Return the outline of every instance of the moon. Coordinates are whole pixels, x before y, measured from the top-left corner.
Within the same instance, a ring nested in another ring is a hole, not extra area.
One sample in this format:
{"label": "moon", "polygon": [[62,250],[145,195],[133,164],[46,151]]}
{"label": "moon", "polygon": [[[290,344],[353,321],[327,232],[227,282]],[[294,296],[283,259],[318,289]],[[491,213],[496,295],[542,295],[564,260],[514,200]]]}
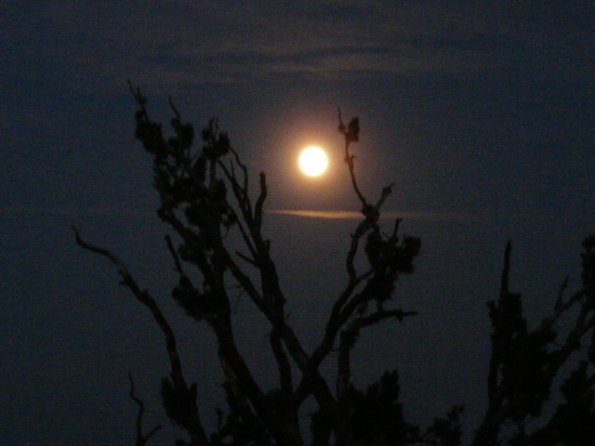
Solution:
{"label": "moon", "polygon": [[326,172],[328,165],[328,158],[324,150],[317,146],[310,146],[303,149],[299,156],[299,167],[304,174],[311,177],[318,177]]}

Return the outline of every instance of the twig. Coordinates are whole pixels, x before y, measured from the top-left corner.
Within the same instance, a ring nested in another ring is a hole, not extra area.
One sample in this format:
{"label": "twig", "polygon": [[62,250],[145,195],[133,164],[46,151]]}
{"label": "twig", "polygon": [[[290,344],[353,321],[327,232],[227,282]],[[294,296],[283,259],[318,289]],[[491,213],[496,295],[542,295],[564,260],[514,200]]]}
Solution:
{"label": "twig", "polygon": [[182,267],[182,265],[176,251],[174,247],[170,236],[166,234],[165,238],[168,249],[171,254],[175,264],[176,271],[182,275],[186,275]]}
{"label": "twig", "polygon": [[261,172],[259,178],[260,189],[260,193],[255,206],[255,224],[256,230],[260,231],[262,223],[263,206],[267,196],[267,190],[266,177],[264,172]]}
{"label": "twig", "polygon": [[350,154],[349,149],[350,143],[351,141],[349,133],[344,124],[340,108],[338,108],[338,112],[339,128],[340,132],[344,134],[345,140],[344,152],[345,152],[344,160],[348,166],[349,171],[352,184],[354,190],[356,194],[362,205],[362,212],[367,206],[367,202],[365,198],[361,192],[358,186],[355,174],[354,156]]}
{"label": "twig", "polygon": [[248,263],[256,267],[258,267],[258,263],[253,259],[247,256],[241,252],[240,251],[236,251],[236,255]]}
{"label": "twig", "polygon": [[350,353],[354,346],[361,330],[362,329],[374,325],[383,320],[387,319],[394,318],[400,322],[406,317],[418,315],[417,311],[404,311],[400,309],[394,310],[384,310],[378,311],[370,315],[356,318],[341,332],[340,339],[338,362],[337,391],[337,396],[339,400],[349,384],[351,376],[350,361]]}
{"label": "twig", "polygon": [[286,353],[283,346],[279,332],[275,327],[273,327],[270,336],[270,342],[279,370],[281,389],[285,396],[290,396],[293,389],[291,367]]}
{"label": "twig", "polygon": [[179,120],[181,117],[180,113],[179,112],[175,106],[171,97],[168,97],[169,106],[175,114],[177,119]]}
{"label": "twig", "polygon": [[136,421],[136,446],[145,446],[153,435],[157,433],[162,427],[161,425],[155,426],[148,434],[144,435],[142,427],[142,422],[145,410],[144,403],[142,400],[135,395],[135,390],[133,378],[131,373],[129,371],[128,376],[130,387],[129,395],[138,406],[138,409]]}

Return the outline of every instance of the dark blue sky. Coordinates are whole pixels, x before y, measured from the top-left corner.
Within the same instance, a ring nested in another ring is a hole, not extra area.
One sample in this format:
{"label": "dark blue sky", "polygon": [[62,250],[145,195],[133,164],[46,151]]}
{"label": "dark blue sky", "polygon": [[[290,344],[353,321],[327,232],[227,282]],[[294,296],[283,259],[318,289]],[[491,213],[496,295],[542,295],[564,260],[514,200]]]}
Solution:
{"label": "dark blue sky", "polygon": [[[223,2],[164,1],[140,2],[85,1],[21,2],[2,1],[0,17],[0,360],[0,444],[13,445],[131,444],[135,407],[128,397],[127,371],[131,371],[149,407],[148,423],[166,421],[158,400],[158,380],[168,372],[162,341],[150,318],[118,284],[112,267],[76,247],[69,226],[75,223],[86,237],[119,253],[142,284],[159,296],[167,313],[178,324],[188,374],[199,382],[201,400],[221,403],[219,368],[211,354],[213,340],[204,327],[191,324],[167,298],[175,276],[162,239],[167,230],[156,220],[149,159],[134,140],[133,103],[125,79],[144,88],[153,116],[168,122],[167,96],[171,95],[182,114],[199,128],[216,115],[252,171],[266,170],[270,184],[269,210],[358,211],[341,159],[341,140],[336,131],[336,107],[361,118],[362,136],[356,150],[358,175],[365,193],[374,197],[386,183],[396,182],[386,210],[406,215],[402,230],[423,238],[417,273],[403,280],[397,294],[401,307],[421,312],[416,321],[376,329],[359,344],[355,377],[362,384],[388,367],[400,367],[406,412],[412,420],[426,422],[456,403],[467,404],[466,423],[471,426],[483,404],[489,328],[484,302],[496,296],[502,250],[507,239],[513,238],[513,287],[522,292],[534,321],[548,308],[564,275],[578,285],[580,241],[595,228],[595,151],[593,147],[593,6],[588,1],[464,2],[415,1]],[[290,300],[291,321],[312,347],[326,314],[345,277],[343,258],[356,220],[307,218],[270,212],[267,227]],[[244,299],[238,303],[238,328],[243,348],[262,383],[271,375],[258,361],[267,329]],[[321,180],[307,180],[296,172],[296,150],[312,141],[326,146],[331,156],[331,173]],[[215,423],[214,410],[207,404],[200,409],[208,423]],[[161,432],[160,442],[172,438],[173,430]]]}

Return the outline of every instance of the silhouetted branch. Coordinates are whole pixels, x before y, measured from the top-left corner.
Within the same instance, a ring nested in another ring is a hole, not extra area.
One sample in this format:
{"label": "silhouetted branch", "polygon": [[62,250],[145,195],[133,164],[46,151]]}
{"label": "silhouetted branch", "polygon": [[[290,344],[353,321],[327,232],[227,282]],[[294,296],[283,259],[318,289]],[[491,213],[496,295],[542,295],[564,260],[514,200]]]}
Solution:
{"label": "silhouetted branch", "polygon": [[396,241],[398,236],[398,232],[400,225],[402,221],[402,218],[396,218],[395,221],[393,228],[393,233],[392,231],[391,239]]}
{"label": "silhouetted branch", "polygon": [[285,351],[278,331],[273,326],[273,328],[270,334],[270,341],[273,352],[275,356],[279,371],[281,388],[282,392],[287,396],[291,396],[293,389],[291,367],[289,360]]}
{"label": "silhouetted branch", "polygon": [[[228,254],[226,254],[226,263],[235,279],[237,280],[239,284],[246,292],[255,305],[266,315],[269,313],[269,309],[266,307],[265,302],[260,292],[253,283],[251,279],[247,276]],[[248,257],[246,261],[252,261]]]}
{"label": "silhouetted branch", "polygon": [[146,105],[147,99],[143,96],[139,87],[135,88],[130,80],[127,80],[127,83],[131,92],[131,93],[137,104],[141,109],[141,110],[146,116]]}
{"label": "silhouetted branch", "polygon": [[345,138],[344,153],[344,160],[348,167],[353,188],[362,205],[362,211],[363,213],[367,205],[367,201],[361,192],[358,186],[355,174],[355,167],[354,162],[355,156],[351,155],[349,151],[349,147],[352,142],[357,142],[359,138],[359,123],[358,118],[353,118],[347,127],[342,120],[342,116],[340,108],[338,108],[339,132],[343,134]]}
{"label": "silhouetted branch", "polygon": [[128,375],[130,386],[129,396],[131,397],[138,406],[138,409],[136,421],[136,446],[144,446],[148,443],[152,436],[158,432],[162,428],[161,424],[156,426],[147,434],[143,434],[142,423],[143,418],[145,409],[144,406],[144,402],[139,398],[135,394],[134,382],[131,373],[128,373]]}
{"label": "silhouetted branch", "polygon": [[366,218],[359,223],[355,231],[351,236],[351,241],[349,250],[346,259],[346,265],[350,283],[357,281],[357,274],[354,263],[357,253],[359,245],[360,240],[365,234],[372,226],[368,219]]}
{"label": "silhouetted branch", "polygon": [[[243,240],[247,248],[248,248],[256,263],[257,253],[253,242],[250,237],[252,236],[252,231],[249,232],[244,226],[244,224],[250,228],[254,223],[252,212],[250,199],[248,194],[247,183],[246,180],[244,186],[240,185],[232,165],[230,170],[221,161],[220,165],[225,176],[232,186],[232,191],[233,193],[240,211],[240,217],[234,212],[235,218]],[[245,173],[243,178],[247,178],[247,174]],[[241,163],[240,165],[244,169],[246,168]],[[239,158],[236,162],[240,163]],[[237,156],[234,151],[235,156]]]}
{"label": "silhouetted branch", "polygon": [[[498,411],[502,403],[498,391],[498,371],[500,364],[500,358],[501,350],[499,338],[503,319],[502,313],[499,312],[494,326],[494,333],[492,336],[492,348],[487,382],[488,388],[488,412],[492,413]],[[511,241],[509,240],[506,245],[504,256],[504,262],[501,277],[500,289],[498,302],[498,306],[502,306],[504,300],[509,292],[509,275],[510,269]]]}
{"label": "silhouetted branch", "polygon": [[351,379],[351,357],[350,353],[356,343],[362,329],[377,324],[383,320],[390,319],[395,319],[400,322],[406,317],[417,315],[417,311],[404,311],[399,308],[394,310],[385,310],[377,311],[367,316],[358,317],[352,320],[341,333],[340,337],[338,363],[337,390],[337,398],[340,399],[342,394],[349,386]]}
{"label": "silhouetted branch", "polygon": [[565,293],[567,289],[569,281],[569,277],[567,275],[561,284],[555,304],[554,308],[557,313],[559,310],[563,305],[563,301]]}
{"label": "silhouetted branch", "polygon": [[379,213],[384,203],[388,197],[392,192],[392,188],[394,187],[394,183],[389,184],[391,185],[385,186],[382,190],[381,195],[378,201],[375,206],[375,210]]}
{"label": "silhouetted branch", "polygon": [[[117,256],[107,249],[96,246],[83,240],[75,227],[73,227],[76,243],[84,249],[105,257],[116,266],[121,277],[121,284],[129,288],[140,303],[147,307],[164,335],[171,368],[170,376],[174,386],[180,393],[187,394],[191,391],[187,384],[183,374],[181,362],[174,333],[153,297],[149,294],[147,290],[141,290],[137,283],[124,264]],[[187,408],[190,410],[186,417],[187,421],[183,426],[188,432],[194,445],[199,446],[204,446],[208,445],[207,437],[199,417],[195,402]]]}
{"label": "silhouetted branch", "polygon": [[170,236],[166,234],[165,238],[168,249],[174,261],[176,269],[177,272],[182,275],[186,275],[184,271],[181,263],[176,251],[175,247],[174,247]]}
{"label": "silhouetted branch", "polygon": [[266,177],[264,172],[261,172],[259,178],[260,192],[259,196],[255,205],[255,220],[254,222],[256,231],[260,231],[262,224],[262,220],[263,208],[264,202],[267,196],[267,190]]}
{"label": "silhouetted branch", "polygon": [[[310,357],[309,366],[305,371],[295,394],[301,399],[316,382],[315,377],[319,366],[332,350],[339,332],[361,306],[371,300],[376,299],[380,308],[383,301],[390,297],[393,285],[400,272],[409,272],[412,268],[410,264],[411,258],[417,255],[419,244],[410,243],[406,246],[400,246],[397,234],[399,220],[395,224],[392,237],[388,238],[381,237],[378,222],[381,208],[391,191],[392,185],[385,187],[376,205],[369,205],[358,185],[355,173],[354,158],[349,151],[350,144],[359,140],[359,121],[354,117],[347,127],[342,120],[340,109],[338,109],[339,130],[345,137],[345,160],[349,170],[353,188],[362,206],[361,212],[365,218],[359,222],[352,236],[346,259],[346,266],[349,279],[347,285],[334,304],[326,326],[323,338]],[[370,254],[375,248],[381,254],[374,261],[370,270],[358,275],[355,266],[355,262],[361,240],[367,235],[366,252]],[[336,401],[328,404],[329,410],[325,413],[324,418],[336,424],[336,429],[343,423],[334,417],[340,416]],[[369,319],[363,319],[359,323],[368,320],[372,324],[380,322],[384,317],[373,316]],[[357,292],[358,288],[365,283],[364,288]],[[400,314],[398,309],[393,315]],[[384,282],[386,286],[378,286]]]}
{"label": "silhouetted branch", "polygon": [[179,112],[175,106],[171,97],[168,97],[168,102],[171,109],[174,112],[176,119],[180,120],[181,118],[181,116]]}
{"label": "silhouetted branch", "polygon": [[[285,300],[281,291],[275,265],[270,257],[269,242],[264,240],[260,231],[263,212],[263,206],[267,193],[265,176],[261,173],[260,180],[260,193],[253,212],[250,204],[246,182],[243,187],[236,177],[233,169],[229,169],[221,162],[222,171],[231,184],[242,218],[247,230],[240,229],[245,242],[255,259],[251,259],[236,251],[241,258],[256,266],[260,272],[261,286],[261,291],[257,291],[249,279],[235,264],[231,258],[228,259],[230,270],[236,279],[248,292],[259,308],[272,324],[274,334],[272,346],[281,376],[281,381],[288,387],[289,380],[284,356],[276,341],[280,339],[286,347],[287,351],[303,373],[308,376],[308,386],[302,386],[301,390],[296,392],[296,400],[300,401],[313,391],[318,400],[326,407],[332,407],[334,402],[329,389],[317,370],[313,369],[309,358],[293,331],[287,324],[283,308]],[[246,178],[245,167],[240,161],[237,153],[233,152],[236,162],[242,169]]]}
{"label": "silhouetted branch", "polygon": [[258,267],[258,265],[257,261],[247,256],[241,252],[240,251],[236,251],[236,255],[246,262],[250,264],[255,267]]}

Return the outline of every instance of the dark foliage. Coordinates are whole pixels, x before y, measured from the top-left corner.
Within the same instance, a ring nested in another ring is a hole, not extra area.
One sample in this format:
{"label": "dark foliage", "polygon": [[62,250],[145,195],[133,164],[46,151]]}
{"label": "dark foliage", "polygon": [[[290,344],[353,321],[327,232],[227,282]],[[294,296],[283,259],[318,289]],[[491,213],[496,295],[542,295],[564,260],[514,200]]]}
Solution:
{"label": "dark foliage", "polygon": [[407,444],[417,437],[417,429],[405,422],[399,398],[400,389],[397,371],[392,371],[384,374],[379,381],[370,385],[365,393],[360,391],[351,386],[348,392],[346,404],[349,408],[346,417],[351,428],[353,441],[363,444]]}

